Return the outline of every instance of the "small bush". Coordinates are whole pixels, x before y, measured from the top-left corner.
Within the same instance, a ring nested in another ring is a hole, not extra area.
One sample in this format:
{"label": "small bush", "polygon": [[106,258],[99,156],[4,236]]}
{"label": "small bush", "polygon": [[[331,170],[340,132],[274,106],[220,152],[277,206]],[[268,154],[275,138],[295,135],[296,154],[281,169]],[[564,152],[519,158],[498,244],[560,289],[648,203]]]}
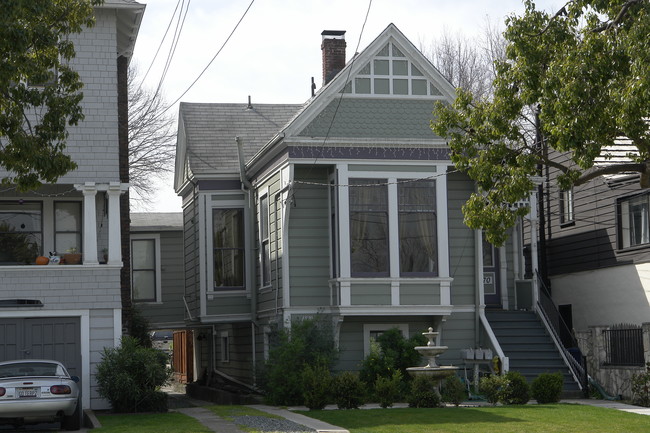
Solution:
{"label": "small bush", "polygon": [[505,376],[495,375],[490,376],[481,378],[479,384],[479,389],[480,393],[484,396],[489,403],[496,405],[501,399],[501,394],[503,389],[507,384],[507,380]]}
{"label": "small bush", "polygon": [[332,380],[328,367],[323,361],[313,367],[309,365],[305,367],[302,373],[302,384],[304,405],[311,410],[317,410],[322,409],[327,405],[329,397]]}
{"label": "small bush", "polygon": [[540,404],[556,403],[559,402],[562,393],[563,385],[563,375],[559,372],[554,373],[543,373],[534,379],[531,385],[531,393],[533,398]]}
{"label": "small bush", "polygon": [[134,337],[124,336],[119,347],[104,349],[101,362],[98,364],[96,377],[98,384],[99,395],[109,400],[115,412],[137,412],[152,411],[167,412],[167,394],[157,392],[159,388],[167,382],[171,375],[171,370],[166,367],[167,355],[157,349],[142,347]]}
{"label": "small bush", "polygon": [[646,407],[650,407],[650,363],[646,363],[646,372],[632,375],[631,381],[632,385],[633,400],[635,404]]}
{"label": "small bush", "polygon": [[383,377],[378,377],[375,383],[375,393],[381,407],[384,408],[391,407],[400,395],[400,388],[402,380],[402,374],[399,370],[394,372],[390,379]]}
{"label": "small bush", "polygon": [[523,375],[516,371],[510,371],[505,375],[506,383],[502,390],[500,397],[500,401],[504,404],[509,405],[522,405],[527,403],[530,399],[530,386]]}
{"label": "small bush", "polygon": [[467,399],[467,393],[464,385],[459,377],[455,375],[446,378],[444,382],[443,381],[441,396],[443,402],[454,404],[455,406],[459,406],[461,403]]}
{"label": "small bush", "polygon": [[358,407],[364,403],[364,385],[360,380],[358,375],[352,372],[344,372],[334,378],[334,398],[339,409],[358,409]]}
{"label": "small bush", "polygon": [[329,320],[325,317],[318,317],[314,319],[306,319],[293,322],[290,330],[282,329],[275,331],[271,336],[271,347],[268,361],[258,368],[259,378],[259,384],[265,392],[266,401],[270,404],[277,405],[297,405],[304,404],[303,395],[302,373],[307,366],[322,363],[329,369],[333,366],[338,354],[334,341],[333,329]]}
{"label": "small bush", "polygon": [[440,395],[436,389],[436,382],[433,378],[426,376],[416,376],[411,383],[411,391],[408,399],[409,407],[420,408],[432,408],[440,406]]}

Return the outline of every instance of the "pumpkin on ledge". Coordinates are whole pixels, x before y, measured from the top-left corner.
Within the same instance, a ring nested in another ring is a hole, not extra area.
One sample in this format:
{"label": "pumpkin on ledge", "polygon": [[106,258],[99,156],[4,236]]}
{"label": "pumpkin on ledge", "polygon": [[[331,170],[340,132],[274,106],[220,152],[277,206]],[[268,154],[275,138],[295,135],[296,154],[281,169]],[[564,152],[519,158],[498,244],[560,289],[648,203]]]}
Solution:
{"label": "pumpkin on ledge", "polygon": [[49,263],[49,258],[44,256],[38,256],[35,261],[35,264],[38,265],[48,265]]}

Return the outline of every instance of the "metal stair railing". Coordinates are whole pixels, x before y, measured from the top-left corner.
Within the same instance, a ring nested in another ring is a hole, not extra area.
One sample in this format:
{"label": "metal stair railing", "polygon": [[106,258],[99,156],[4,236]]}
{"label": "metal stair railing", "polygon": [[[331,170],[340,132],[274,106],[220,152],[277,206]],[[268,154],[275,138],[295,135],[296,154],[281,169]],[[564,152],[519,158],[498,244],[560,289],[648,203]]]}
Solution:
{"label": "metal stair railing", "polygon": [[535,271],[538,283],[539,290],[538,311],[541,319],[554,340],[572,374],[578,383],[585,396],[588,396],[588,374],[587,370],[586,359],[580,350],[577,340],[571,330],[561,316],[543,280],[537,271]]}

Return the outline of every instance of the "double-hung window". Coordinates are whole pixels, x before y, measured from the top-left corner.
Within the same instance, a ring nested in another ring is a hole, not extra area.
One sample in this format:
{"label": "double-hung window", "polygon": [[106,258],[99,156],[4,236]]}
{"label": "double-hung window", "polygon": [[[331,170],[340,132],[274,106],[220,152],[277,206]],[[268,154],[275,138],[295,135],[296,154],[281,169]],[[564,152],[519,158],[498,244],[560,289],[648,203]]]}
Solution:
{"label": "double-hung window", "polygon": [[260,246],[261,266],[261,283],[262,287],[270,286],[271,276],[271,266],[270,264],[271,260],[269,234],[269,206],[268,195],[264,195],[260,200],[259,215]]}
{"label": "double-hung window", "polygon": [[351,277],[385,277],[389,276],[422,277],[438,277],[438,225],[436,207],[436,183],[432,180],[384,179],[354,178],[349,180],[350,188],[349,195],[350,249]]}
{"label": "double-hung window", "polygon": [[237,290],[245,288],[245,273],[244,213],[243,208],[215,208],[213,212],[213,234],[213,264],[214,290]]}
{"label": "double-hung window", "polygon": [[566,190],[560,191],[559,201],[560,213],[560,225],[569,224],[574,222],[574,202],[573,189]]}
{"label": "double-hung window", "polygon": [[400,180],[397,187],[399,200],[398,204],[399,218],[400,270],[400,276],[437,276],[437,230],[435,181],[427,180],[404,181]]}
{"label": "double-hung window", "polygon": [[351,268],[352,276],[389,276],[389,237],[388,192],[386,179],[370,179],[360,178],[350,180],[350,234],[351,256]]}
{"label": "double-hung window", "polygon": [[143,235],[134,235],[131,240],[132,276],[132,297],[135,302],[160,302],[161,282],[161,276],[160,255],[156,237]]}
{"label": "double-hung window", "polygon": [[54,202],[55,222],[55,249],[58,253],[71,252],[81,253],[82,240],[81,207],[81,202]]}
{"label": "double-hung window", "polygon": [[619,216],[619,245],[624,248],[650,244],[650,194],[645,194],[618,200]]}

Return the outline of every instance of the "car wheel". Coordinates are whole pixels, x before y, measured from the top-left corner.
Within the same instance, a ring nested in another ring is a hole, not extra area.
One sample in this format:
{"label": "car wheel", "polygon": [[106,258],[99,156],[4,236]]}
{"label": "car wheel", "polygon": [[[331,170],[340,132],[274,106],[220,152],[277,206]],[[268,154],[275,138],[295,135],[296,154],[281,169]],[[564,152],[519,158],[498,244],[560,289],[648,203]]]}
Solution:
{"label": "car wheel", "polygon": [[64,416],[61,422],[61,428],[69,431],[74,430],[79,430],[81,426],[81,399],[78,399],[76,408],[74,413],[70,416]]}

